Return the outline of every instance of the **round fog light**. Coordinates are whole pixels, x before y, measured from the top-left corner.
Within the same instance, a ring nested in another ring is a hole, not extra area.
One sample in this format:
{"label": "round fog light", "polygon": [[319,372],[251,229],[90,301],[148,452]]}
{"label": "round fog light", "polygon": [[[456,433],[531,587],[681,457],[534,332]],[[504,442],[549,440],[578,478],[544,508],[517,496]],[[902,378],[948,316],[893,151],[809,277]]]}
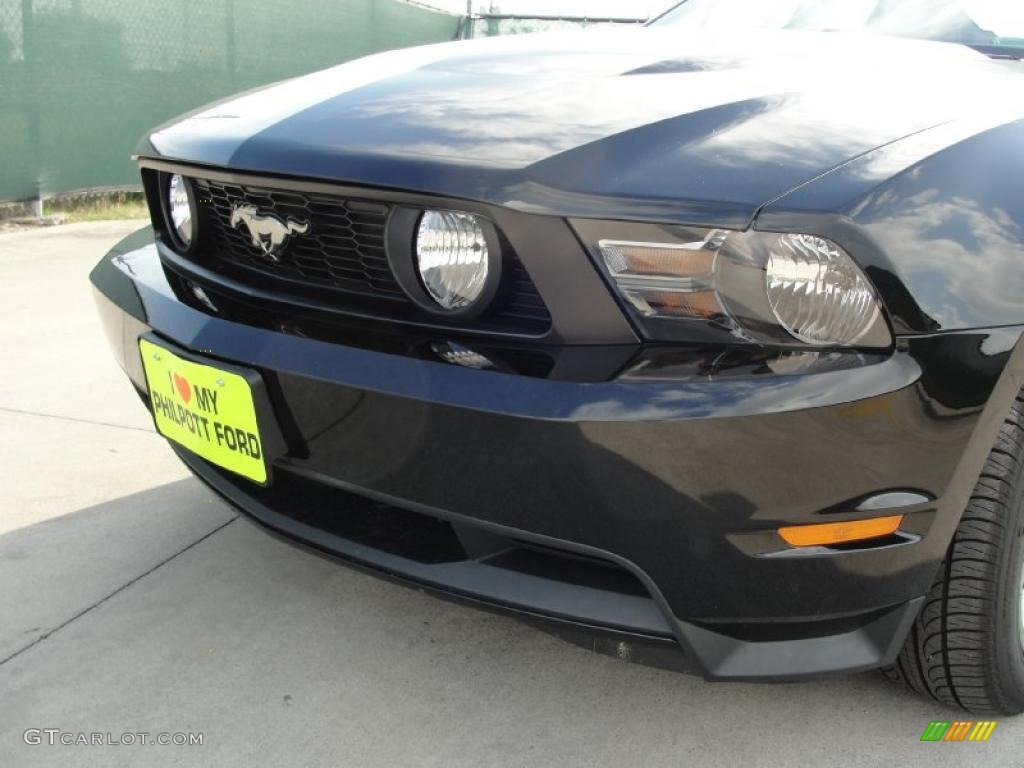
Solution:
{"label": "round fog light", "polygon": [[186,180],[181,175],[175,174],[170,177],[168,188],[168,215],[173,232],[180,245],[186,249],[191,246],[194,236],[194,225],[193,208],[190,191]]}
{"label": "round fog light", "polygon": [[490,253],[481,220],[471,214],[443,211],[427,211],[422,215],[416,240],[417,265],[423,285],[432,300],[445,310],[454,312],[470,308],[479,301],[487,289],[490,267]]}

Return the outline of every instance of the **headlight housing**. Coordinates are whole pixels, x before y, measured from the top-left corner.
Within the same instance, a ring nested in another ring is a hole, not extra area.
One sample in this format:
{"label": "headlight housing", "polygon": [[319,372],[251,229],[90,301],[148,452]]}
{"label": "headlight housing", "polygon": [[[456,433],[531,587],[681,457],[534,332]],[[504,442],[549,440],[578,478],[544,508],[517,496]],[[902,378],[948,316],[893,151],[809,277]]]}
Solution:
{"label": "headlight housing", "polygon": [[780,237],[770,252],[766,269],[766,286],[770,305],[779,323],[793,337],[810,345],[829,345],[854,346],[875,328],[880,319],[881,311],[879,302],[872,285],[847,253],[832,242],[819,237],[795,234]]}
{"label": "headlight housing", "polygon": [[[709,328],[760,343],[817,347],[888,348],[894,342],[878,294],[870,280],[847,252],[835,242],[816,235],[729,231],[577,221],[577,229],[591,246],[610,279],[640,323],[652,331],[652,338],[678,340],[685,321],[693,331],[698,319]],[[618,231],[644,237],[613,239],[605,235]]]}
{"label": "headlight housing", "polygon": [[186,251],[190,250],[196,238],[196,230],[197,214],[195,200],[191,185],[186,178],[178,174],[172,174],[167,179],[164,198],[164,208],[167,228],[174,245],[181,251]]}

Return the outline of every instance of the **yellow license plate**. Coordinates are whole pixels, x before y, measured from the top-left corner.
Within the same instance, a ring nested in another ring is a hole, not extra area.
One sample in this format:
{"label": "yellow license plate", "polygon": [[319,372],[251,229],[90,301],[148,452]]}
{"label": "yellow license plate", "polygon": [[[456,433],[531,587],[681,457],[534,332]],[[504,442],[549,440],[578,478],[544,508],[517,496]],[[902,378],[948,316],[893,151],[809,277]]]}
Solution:
{"label": "yellow license plate", "polygon": [[140,346],[156,427],[162,435],[214,464],[261,484],[267,481],[267,471],[251,385],[243,376],[216,367],[186,360],[145,339],[140,339]]}

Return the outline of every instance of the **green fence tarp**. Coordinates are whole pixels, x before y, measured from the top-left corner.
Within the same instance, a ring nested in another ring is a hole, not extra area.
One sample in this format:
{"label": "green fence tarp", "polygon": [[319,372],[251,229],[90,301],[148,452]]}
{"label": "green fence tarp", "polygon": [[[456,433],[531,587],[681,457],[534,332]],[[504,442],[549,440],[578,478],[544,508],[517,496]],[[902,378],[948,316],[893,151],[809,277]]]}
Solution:
{"label": "green fence tarp", "polygon": [[86,188],[138,184],[137,171],[128,158],[145,130],[203,104],[252,87],[320,69],[378,51],[449,40],[456,38],[461,18],[420,8],[395,0],[55,0],[0,0],[0,200],[22,199]]}

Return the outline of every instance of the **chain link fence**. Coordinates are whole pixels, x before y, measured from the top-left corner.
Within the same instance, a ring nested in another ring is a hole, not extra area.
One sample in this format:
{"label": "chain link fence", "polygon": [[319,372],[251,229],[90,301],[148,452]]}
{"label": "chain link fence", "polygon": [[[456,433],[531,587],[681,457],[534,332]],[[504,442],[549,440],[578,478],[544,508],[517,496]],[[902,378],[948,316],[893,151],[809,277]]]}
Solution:
{"label": "chain link fence", "polygon": [[541,15],[529,16],[525,15],[491,14],[484,13],[469,20],[464,27],[466,37],[482,37],[562,31],[600,27],[634,26],[644,24],[647,19],[629,18],[595,18]]}
{"label": "chain link fence", "polygon": [[137,184],[137,173],[129,158],[140,136],[149,128],[203,104],[249,88],[323,68],[378,51],[454,39],[459,35],[461,17],[435,12],[395,0],[305,0],[291,3],[269,0],[0,0],[0,200],[23,199],[90,187]]}

